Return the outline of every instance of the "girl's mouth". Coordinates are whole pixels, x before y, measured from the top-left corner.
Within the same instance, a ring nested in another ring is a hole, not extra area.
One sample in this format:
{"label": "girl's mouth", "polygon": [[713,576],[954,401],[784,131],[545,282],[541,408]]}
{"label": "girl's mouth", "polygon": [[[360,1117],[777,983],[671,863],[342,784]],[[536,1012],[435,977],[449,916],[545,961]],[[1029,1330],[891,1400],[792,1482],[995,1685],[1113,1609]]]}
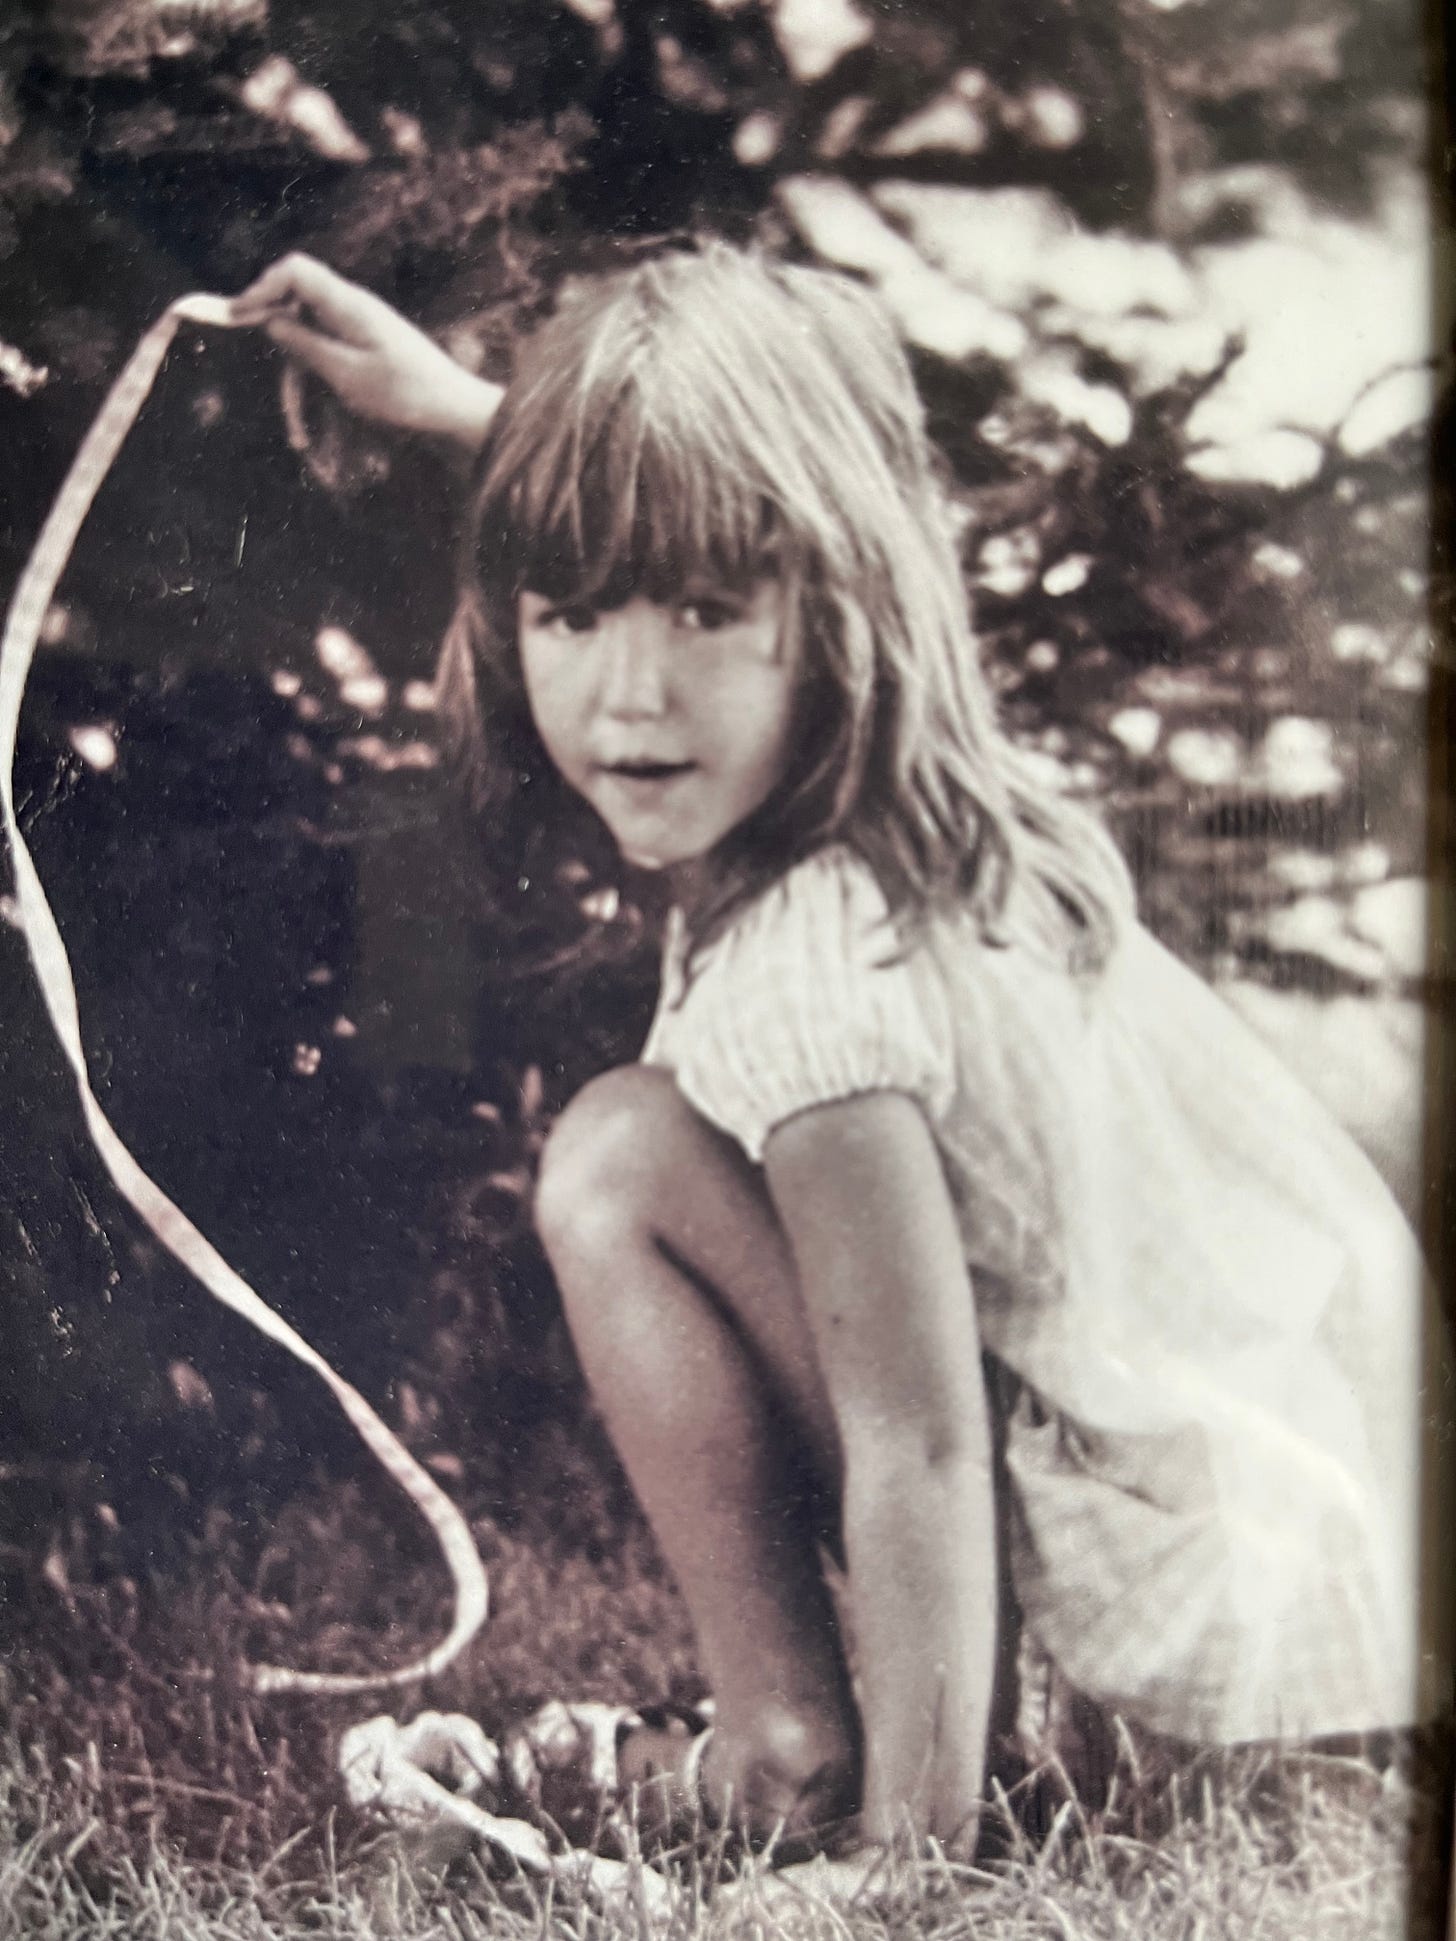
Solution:
{"label": "girl's mouth", "polygon": [[666,781],[689,773],[695,765],[688,761],[673,762],[643,760],[617,762],[603,765],[605,773],[628,781],[645,782],[657,782]]}

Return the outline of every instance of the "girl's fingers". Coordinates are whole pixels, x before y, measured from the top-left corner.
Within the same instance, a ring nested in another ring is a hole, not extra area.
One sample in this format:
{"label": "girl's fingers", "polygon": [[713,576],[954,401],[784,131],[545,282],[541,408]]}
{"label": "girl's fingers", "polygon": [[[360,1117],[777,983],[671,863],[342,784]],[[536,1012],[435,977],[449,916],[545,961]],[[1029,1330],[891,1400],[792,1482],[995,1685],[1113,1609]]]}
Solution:
{"label": "girl's fingers", "polygon": [[358,350],[352,345],[317,331],[293,317],[276,313],[266,316],[264,327],[271,341],[286,350],[338,391],[346,391],[358,374]]}
{"label": "girl's fingers", "polygon": [[377,334],[378,316],[389,309],[382,301],[317,260],[302,254],[284,260],[290,267],[290,293],[294,301],[309,311],[319,326],[341,340],[363,346],[371,344]]}
{"label": "girl's fingers", "polygon": [[273,264],[233,299],[234,314],[242,322],[252,324],[264,321],[271,312],[293,305],[296,301],[295,265],[303,259],[297,257],[287,257]]}
{"label": "girl's fingers", "polygon": [[296,251],[273,265],[234,300],[233,315],[242,324],[268,323],[281,312],[306,309],[323,329],[344,342],[364,345],[372,342],[377,330],[377,312],[388,310],[382,301],[310,256]]}
{"label": "girl's fingers", "polygon": [[427,336],[384,301],[312,258],[296,252],[272,266],[232,302],[232,319],[237,325],[261,327],[270,339],[329,385],[349,408],[369,419],[404,429],[442,436],[476,451],[483,440],[498,397],[496,389],[470,376]]}
{"label": "girl's fingers", "polygon": [[764,1877],[761,1885],[770,1900],[785,1893],[846,1903],[856,1900],[868,1890],[889,1885],[891,1876],[884,1850],[876,1847],[859,1849],[849,1854],[832,1858],[822,1853],[807,1861],[785,1866]]}

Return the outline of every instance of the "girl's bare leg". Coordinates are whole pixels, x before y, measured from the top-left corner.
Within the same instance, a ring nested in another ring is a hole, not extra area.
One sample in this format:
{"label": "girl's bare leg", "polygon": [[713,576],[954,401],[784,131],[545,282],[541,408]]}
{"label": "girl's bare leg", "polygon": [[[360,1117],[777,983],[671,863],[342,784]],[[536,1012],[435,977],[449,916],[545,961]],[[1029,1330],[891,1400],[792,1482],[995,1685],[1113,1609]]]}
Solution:
{"label": "girl's bare leg", "polygon": [[717,1706],[718,1725],[702,1774],[711,1805],[744,1815],[763,1833],[783,1818],[803,1829],[848,1809],[857,1783],[858,1731],[840,1637],[818,1560],[815,1498],[837,1495],[838,1449],[788,1251],[759,1176],[736,1150],[690,1111],[665,1074],[634,1067],[598,1079],[566,1110],[547,1145],[538,1195],[538,1224],[558,1278],[577,1351],[618,1451],[687,1602]]}

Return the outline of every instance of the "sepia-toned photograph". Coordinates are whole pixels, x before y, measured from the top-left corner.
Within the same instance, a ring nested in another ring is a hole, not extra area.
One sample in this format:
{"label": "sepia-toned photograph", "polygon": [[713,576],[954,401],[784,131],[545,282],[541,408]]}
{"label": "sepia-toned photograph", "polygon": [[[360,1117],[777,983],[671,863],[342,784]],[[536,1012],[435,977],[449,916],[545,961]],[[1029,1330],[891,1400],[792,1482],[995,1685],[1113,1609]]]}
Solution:
{"label": "sepia-toned photograph", "polygon": [[0,21],[0,1703],[0,1934],[46,1941],[708,1941],[1443,1941],[1452,1926],[1456,1412],[1450,769],[1452,333],[1441,50],[1411,0],[1065,0],[1033,11],[963,0],[19,0]]}

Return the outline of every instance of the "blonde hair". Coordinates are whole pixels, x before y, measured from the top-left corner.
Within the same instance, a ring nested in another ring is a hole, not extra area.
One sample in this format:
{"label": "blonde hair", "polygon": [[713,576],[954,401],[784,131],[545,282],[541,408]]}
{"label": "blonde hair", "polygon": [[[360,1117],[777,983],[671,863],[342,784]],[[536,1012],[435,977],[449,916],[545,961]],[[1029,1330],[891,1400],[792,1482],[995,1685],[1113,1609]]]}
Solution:
{"label": "blonde hair", "polygon": [[1034,779],[998,727],[970,626],[965,588],[912,374],[890,323],[873,296],[847,278],[710,244],[578,285],[526,347],[492,430],[469,511],[460,603],[441,663],[440,701],[480,807],[498,824],[514,797],[538,827],[565,797],[529,720],[515,639],[516,601],[523,590],[610,608],[636,593],[670,603],[690,584],[748,585],[767,572],[779,576],[805,663],[799,760],[768,800],[718,847],[711,906],[696,918],[700,936],[793,864],[830,843],[848,844],[872,870],[898,923],[910,929],[934,906],[964,905],[990,941],[1035,934],[1081,965],[1104,961],[1132,904],[1129,878],[1111,841],[1089,815]]}

